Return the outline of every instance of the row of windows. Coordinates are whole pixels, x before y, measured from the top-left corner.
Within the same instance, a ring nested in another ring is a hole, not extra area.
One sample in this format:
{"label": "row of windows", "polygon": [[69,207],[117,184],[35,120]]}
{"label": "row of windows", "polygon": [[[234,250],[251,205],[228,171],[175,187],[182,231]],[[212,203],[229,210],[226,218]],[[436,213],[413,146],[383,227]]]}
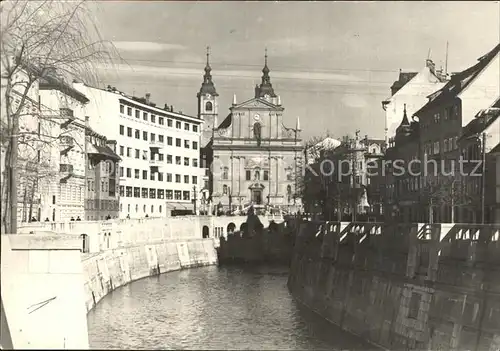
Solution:
{"label": "row of windows", "polygon": [[[257,181],[261,180],[261,176],[261,172],[258,168],[258,170],[253,171],[253,179],[252,176],[252,170],[246,170],[245,177],[247,181],[249,181],[253,180]],[[224,167],[222,173],[222,179],[224,180],[228,180],[229,178],[229,169],[228,167]],[[290,169],[286,169],[286,176],[288,181],[294,180],[293,179],[293,175]],[[263,174],[263,178],[262,180],[267,181],[269,180],[269,171],[264,169]]]}
{"label": "row of windows", "polygon": [[[194,167],[198,167],[198,158],[192,158],[190,163],[190,159],[191,158],[187,157],[175,156],[175,164],[178,165],[190,166],[190,164]],[[152,160],[164,161],[164,154],[156,153],[152,152],[150,155]],[[166,158],[166,164],[173,164],[173,160],[174,156],[167,153]],[[141,159],[140,150],[135,148],[134,159]],[[148,160],[148,153],[145,149],[142,152],[142,160]],[[128,157],[132,157],[132,148],[127,147],[126,156]],[[124,147],[120,145],[120,156],[124,156]],[[157,157],[154,156],[157,155]]]}
{"label": "row of windows", "polygon": [[128,186],[120,186],[120,196],[125,197],[143,198],[156,199],[162,199],[173,200],[171,199],[180,200],[184,200],[189,201],[191,192],[189,191],[174,190],[166,189],[144,188]]}
{"label": "row of windows", "polygon": [[[443,152],[447,152],[452,151],[458,148],[457,142],[458,138],[459,137],[450,137],[452,138],[448,138],[444,139],[443,144]],[[428,143],[424,145],[424,154],[433,155],[439,154],[440,152],[440,141],[437,141],[433,143]]]}
{"label": "row of windows", "polygon": [[[127,212],[130,213],[131,211],[131,206],[129,203],[127,206]],[[135,212],[138,213],[139,211],[139,206],[137,203],[135,206]],[[158,213],[162,213],[162,205],[159,205],[158,209]],[[145,214],[147,209],[146,206],[146,205],[143,205],[142,209]],[[154,205],[151,205],[150,210],[151,208],[151,214],[155,213],[154,212]],[[120,204],[120,212],[123,212],[123,204]]]}
{"label": "row of windows", "polygon": [[450,120],[456,120],[459,118],[458,107],[459,106],[455,105],[446,108],[441,112],[434,113],[432,120],[427,122],[427,123],[424,122],[420,125],[422,125],[422,129],[430,128],[432,123],[437,124],[443,121]]}
{"label": "row of windows", "polygon": [[[164,173],[160,172],[150,172],[150,180],[154,181],[156,180],[160,181],[164,181],[165,178],[166,182],[172,182],[173,177],[173,173],[165,173],[165,177],[164,177]],[[141,170],[137,169],[134,169],[134,174],[133,178],[137,179],[141,179]],[[132,178],[132,168],[126,168],[126,178]],[[147,181],[148,177],[148,171],[142,169],[142,179]],[[181,183],[182,176],[179,174],[175,174],[175,183]],[[183,176],[184,183],[188,184],[190,177],[188,174]],[[120,167],[120,176],[125,178],[125,171],[124,167]],[[192,184],[197,184],[197,176],[191,176],[191,180]]]}
{"label": "row of windows", "polygon": [[[158,117],[158,125],[165,125],[165,118],[162,116],[157,116],[153,114],[136,109],[134,112],[132,107],[126,107],[126,114],[129,116],[135,115],[135,118],[141,119],[141,111],[142,113],[142,118],[144,121],[148,121],[148,117],[151,123],[156,123],[156,117]],[[198,126],[193,123],[192,127],[190,123],[184,122],[184,130],[188,131],[192,130],[194,132],[198,132]],[[180,121],[176,121],[175,126],[176,129],[182,129],[182,124]],[[173,120],[168,118],[167,119],[167,127],[173,127]],[[120,104],[120,113],[125,115],[125,106]]]}
{"label": "row of windows", "polygon": [[108,193],[109,196],[115,196],[116,192],[116,187],[114,178],[109,180],[101,180],[100,189],[98,185],[96,188],[95,181],[93,180],[88,180],[87,183],[87,188],[88,192],[96,192],[94,191]]}
{"label": "row of windows", "polygon": [[118,209],[118,205],[119,201],[115,200],[93,199],[87,199],[85,205],[85,210],[104,210],[117,211]]}
{"label": "row of windows", "polygon": [[[164,143],[165,139],[163,135],[158,134],[158,140],[156,140],[156,134],[152,133],[148,134],[146,131],[142,131],[142,139],[147,142],[148,138],[148,135],[151,142],[155,142]],[[137,128],[133,134],[132,128],[128,127],[127,130],[127,136],[131,138],[134,134],[135,139],[141,139],[141,133]],[[182,147],[182,138],[175,138],[175,147]],[[167,136],[166,140],[168,146],[173,146],[173,137]],[[191,149],[191,142],[188,140],[184,140],[184,148]],[[198,141],[192,141],[192,149],[198,150]],[[120,124],[120,135],[125,135],[124,126]]]}

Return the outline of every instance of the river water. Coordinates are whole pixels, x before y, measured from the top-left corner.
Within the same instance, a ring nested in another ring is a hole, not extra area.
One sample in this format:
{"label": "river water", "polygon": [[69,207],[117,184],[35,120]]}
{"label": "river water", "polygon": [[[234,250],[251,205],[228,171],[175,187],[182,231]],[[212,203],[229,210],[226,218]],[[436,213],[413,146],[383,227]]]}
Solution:
{"label": "river water", "polygon": [[212,266],[168,273],[134,282],[116,290],[104,298],[88,315],[89,336],[91,348],[112,349],[178,349],[303,350],[365,350],[374,348],[327,322],[317,315],[308,311],[294,301],[287,288],[287,269],[272,267],[221,267]]}

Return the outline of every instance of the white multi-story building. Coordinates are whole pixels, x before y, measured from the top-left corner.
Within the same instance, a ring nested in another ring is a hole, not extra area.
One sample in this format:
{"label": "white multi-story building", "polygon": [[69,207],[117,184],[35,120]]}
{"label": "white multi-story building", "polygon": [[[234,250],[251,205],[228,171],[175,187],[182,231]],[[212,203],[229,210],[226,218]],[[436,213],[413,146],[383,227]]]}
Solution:
{"label": "white multi-story building", "polygon": [[154,217],[163,216],[186,211],[198,212],[204,172],[200,164],[200,155],[201,119],[173,111],[172,107],[157,108],[150,100],[150,93],[144,99],[130,96],[113,88],[101,89],[74,82],[74,87],[89,98],[90,102],[86,107],[90,120],[90,127],[97,132],[103,134],[109,139],[116,140],[118,154],[122,159],[120,166],[120,218]]}

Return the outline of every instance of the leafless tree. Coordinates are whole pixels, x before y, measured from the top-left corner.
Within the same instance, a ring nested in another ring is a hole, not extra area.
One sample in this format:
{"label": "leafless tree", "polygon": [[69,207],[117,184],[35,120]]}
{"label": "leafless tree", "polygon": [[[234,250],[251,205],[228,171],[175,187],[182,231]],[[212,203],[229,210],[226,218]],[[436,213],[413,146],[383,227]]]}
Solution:
{"label": "leafless tree", "polygon": [[[43,135],[37,125],[44,121],[54,119],[54,115],[44,116],[37,100],[36,84],[53,72],[57,72],[59,80],[70,80],[75,78],[91,84],[98,81],[97,68],[99,64],[111,64],[119,55],[112,44],[102,39],[91,15],[86,1],[73,2],[53,0],[41,1],[29,1],[13,0],[0,3],[1,29],[1,74],[2,84],[1,107],[1,133],[0,138],[3,155],[1,191],[2,209],[1,215],[2,229],[3,233],[17,233],[18,187],[20,178],[18,173],[19,161],[18,153],[22,145],[26,145],[26,150],[33,149],[25,158],[31,160],[42,148],[57,140],[60,136],[51,134]],[[39,177],[43,172],[34,172]],[[41,163],[37,154],[38,164]]]}

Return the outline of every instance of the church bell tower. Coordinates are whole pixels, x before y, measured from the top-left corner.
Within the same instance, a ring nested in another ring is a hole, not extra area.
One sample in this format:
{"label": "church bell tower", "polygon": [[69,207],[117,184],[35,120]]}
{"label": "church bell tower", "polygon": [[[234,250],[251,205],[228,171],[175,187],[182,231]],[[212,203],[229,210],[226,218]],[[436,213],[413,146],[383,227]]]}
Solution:
{"label": "church bell tower", "polygon": [[205,146],[210,140],[213,133],[213,129],[217,128],[218,120],[218,94],[212,80],[211,67],[209,62],[210,54],[210,48],[207,47],[205,72],[200,90],[197,95],[198,101],[198,117],[204,121],[202,136],[202,146]]}

